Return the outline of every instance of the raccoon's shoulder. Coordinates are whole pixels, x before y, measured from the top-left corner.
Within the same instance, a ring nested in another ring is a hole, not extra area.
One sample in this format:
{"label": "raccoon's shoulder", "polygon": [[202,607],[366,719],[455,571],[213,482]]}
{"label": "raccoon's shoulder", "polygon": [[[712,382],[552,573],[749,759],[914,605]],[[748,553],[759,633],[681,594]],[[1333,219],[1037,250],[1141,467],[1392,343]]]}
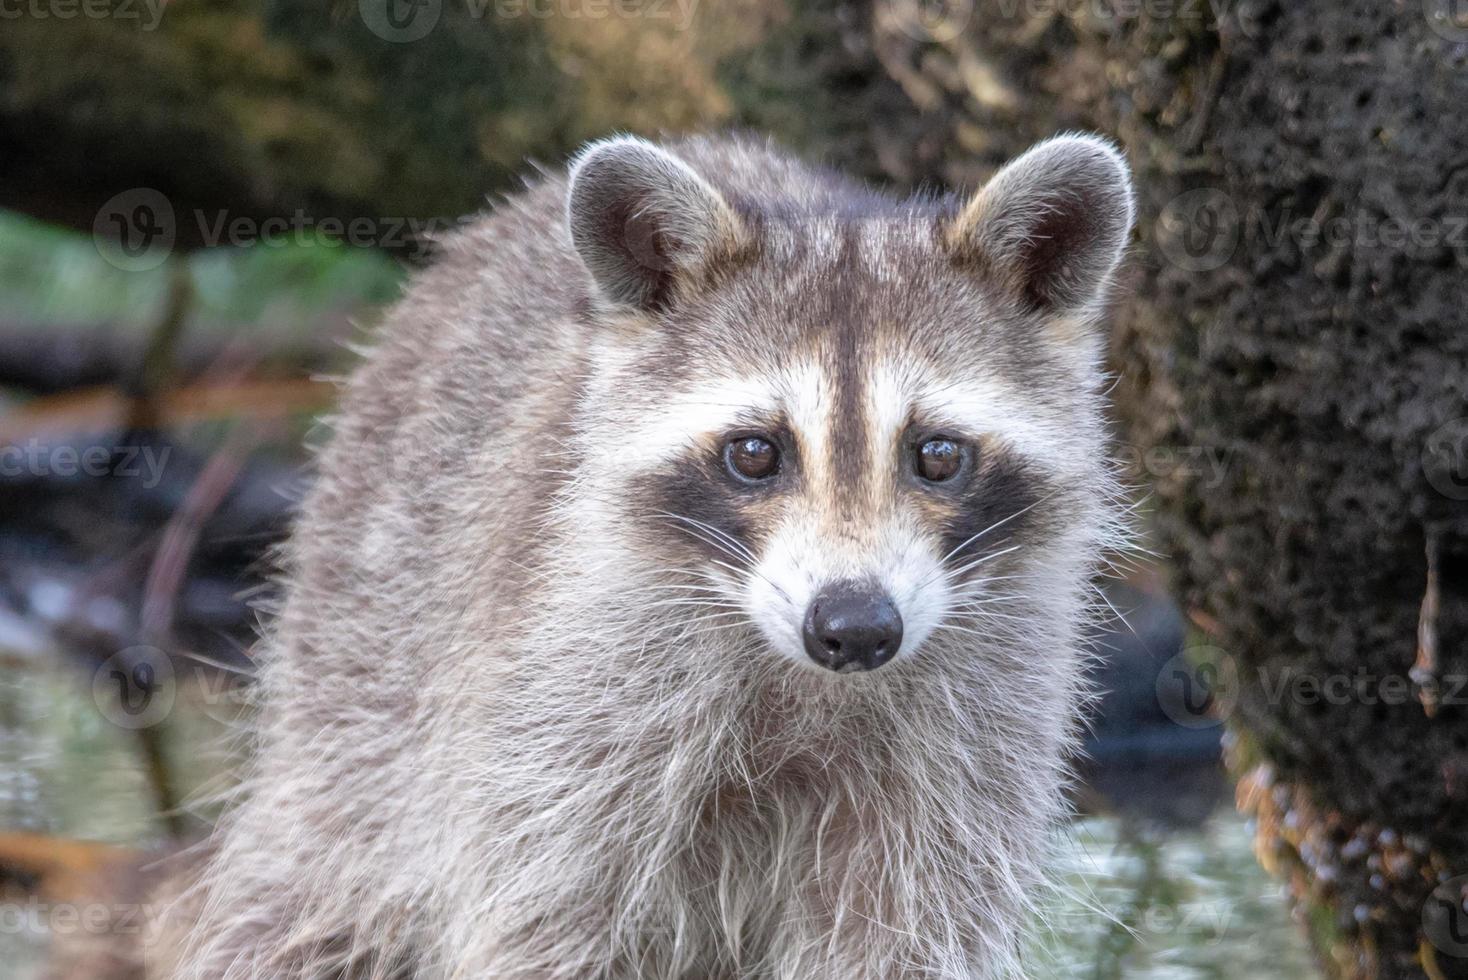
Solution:
{"label": "raccoon's shoulder", "polygon": [[413,272],[400,299],[388,311],[378,331],[377,360],[412,373],[443,394],[471,393],[483,403],[512,394],[530,372],[571,354],[578,345],[577,318],[590,293],[591,282],[576,257],[565,226],[566,178],[560,171],[532,178],[523,189],[491,202],[487,211],[462,221],[451,231],[436,237],[429,263]]}

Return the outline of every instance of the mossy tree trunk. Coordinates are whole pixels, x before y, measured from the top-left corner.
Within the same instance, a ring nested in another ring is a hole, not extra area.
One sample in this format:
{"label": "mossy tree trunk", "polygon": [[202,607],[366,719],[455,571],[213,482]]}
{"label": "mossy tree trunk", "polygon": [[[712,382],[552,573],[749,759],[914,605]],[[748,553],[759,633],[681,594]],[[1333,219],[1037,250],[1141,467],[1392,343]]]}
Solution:
{"label": "mossy tree trunk", "polygon": [[1153,267],[1125,324],[1116,362],[1124,377],[1120,406],[1133,442],[1190,460],[1201,447],[1226,463],[1220,472],[1185,465],[1158,485],[1161,523],[1186,602],[1206,614],[1224,678],[1238,683],[1220,699],[1236,737],[1232,763],[1240,779],[1240,803],[1258,820],[1260,857],[1288,877],[1328,970],[1343,977],[1468,976],[1468,751],[1468,342],[1468,35],[1420,4],[1388,6],[1360,0],[1329,7],[1258,3],[1182,67],[1201,98],[1188,117],[1144,122],[1128,135],[1152,184],[1143,235]]}

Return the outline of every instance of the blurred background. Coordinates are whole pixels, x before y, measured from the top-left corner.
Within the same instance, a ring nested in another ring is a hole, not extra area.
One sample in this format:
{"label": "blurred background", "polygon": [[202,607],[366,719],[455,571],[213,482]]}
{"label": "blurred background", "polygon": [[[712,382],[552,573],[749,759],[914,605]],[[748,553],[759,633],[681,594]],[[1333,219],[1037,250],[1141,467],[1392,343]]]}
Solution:
{"label": "blurred background", "polygon": [[88,928],[57,911],[86,906],[92,872],[205,833],[238,755],[226,733],[249,705],[250,645],[272,599],[271,551],[287,531],[341,376],[408,274],[433,258],[434,240],[592,137],[747,128],[892,189],[972,188],[1032,142],[1064,130],[1094,129],[1118,140],[1137,173],[1142,215],[1111,342],[1118,448],[1136,486],[1149,541],[1104,588],[1118,616],[1095,640],[1099,700],[1075,796],[1079,816],[1055,840],[1067,896],[1055,902],[1037,976],[1104,978],[1468,977],[1468,61],[1468,9],[1447,0],[1344,0],[1330,7],[1249,0],[103,0],[0,0],[0,976],[40,977],[51,937]]}

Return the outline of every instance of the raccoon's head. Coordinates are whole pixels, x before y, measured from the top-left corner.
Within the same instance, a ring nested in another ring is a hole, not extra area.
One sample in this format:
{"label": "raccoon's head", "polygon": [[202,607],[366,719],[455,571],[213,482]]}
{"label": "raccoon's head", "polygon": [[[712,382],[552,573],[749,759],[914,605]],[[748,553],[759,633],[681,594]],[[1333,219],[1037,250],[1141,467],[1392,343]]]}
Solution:
{"label": "raccoon's head", "polygon": [[972,199],[898,201],[769,163],[768,188],[758,189],[759,159],[710,144],[684,158],[640,140],[622,137],[590,146],[573,165],[568,200],[570,237],[594,284],[594,366],[578,428],[578,486],[608,549],[615,537],[624,548],[599,574],[632,562],[662,583],[645,594],[648,611],[748,639],[749,656],[779,665],[779,655],[818,672],[901,671],[903,662],[1046,628],[1035,617],[1071,617],[1110,520],[1111,481],[1099,404],[1101,338],[1095,326],[1129,234],[1134,208],[1126,165],[1109,144],[1091,137],[1063,137],[1039,145],[1004,169]]}

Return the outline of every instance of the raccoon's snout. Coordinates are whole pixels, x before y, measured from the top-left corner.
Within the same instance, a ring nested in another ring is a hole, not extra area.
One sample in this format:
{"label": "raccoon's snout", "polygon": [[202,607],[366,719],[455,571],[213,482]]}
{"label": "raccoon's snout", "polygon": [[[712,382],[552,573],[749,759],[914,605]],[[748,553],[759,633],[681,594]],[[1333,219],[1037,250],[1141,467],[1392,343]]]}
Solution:
{"label": "raccoon's snout", "polygon": [[903,635],[903,620],[894,603],[879,587],[869,583],[843,581],[828,587],[816,596],[809,606],[803,625],[804,645],[810,657],[821,666],[836,671],[877,669],[889,661],[899,649]]}

